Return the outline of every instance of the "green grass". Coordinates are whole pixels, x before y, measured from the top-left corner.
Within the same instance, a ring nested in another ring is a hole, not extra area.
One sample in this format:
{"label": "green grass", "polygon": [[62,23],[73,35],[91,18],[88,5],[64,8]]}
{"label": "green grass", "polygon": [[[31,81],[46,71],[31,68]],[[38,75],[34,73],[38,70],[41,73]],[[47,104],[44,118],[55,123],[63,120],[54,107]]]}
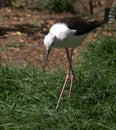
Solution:
{"label": "green grass", "polygon": [[68,99],[68,86],[66,89],[59,107],[58,111],[54,111],[57,100],[62,86],[65,78],[65,73],[61,70],[55,71],[51,71],[44,73],[39,69],[32,66],[24,67],[26,68],[15,66],[7,66],[1,65],[0,68],[0,130],[115,130],[116,128],[116,79],[115,81],[116,73],[116,38],[112,37],[102,36],[102,38],[99,38],[86,49],[83,53],[80,58],[80,63],[74,68],[76,78],[75,83],[73,87],[72,94],[70,99]]}

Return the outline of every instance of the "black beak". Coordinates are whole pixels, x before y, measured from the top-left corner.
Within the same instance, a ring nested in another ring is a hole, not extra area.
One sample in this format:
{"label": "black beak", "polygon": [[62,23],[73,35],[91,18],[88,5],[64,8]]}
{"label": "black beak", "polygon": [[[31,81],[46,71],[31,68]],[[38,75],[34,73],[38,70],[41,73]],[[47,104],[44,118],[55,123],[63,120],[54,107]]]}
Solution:
{"label": "black beak", "polygon": [[43,70],[44,72],[47,64],[47,63],[50,50],[46,50],[46,52],[44,60]]}

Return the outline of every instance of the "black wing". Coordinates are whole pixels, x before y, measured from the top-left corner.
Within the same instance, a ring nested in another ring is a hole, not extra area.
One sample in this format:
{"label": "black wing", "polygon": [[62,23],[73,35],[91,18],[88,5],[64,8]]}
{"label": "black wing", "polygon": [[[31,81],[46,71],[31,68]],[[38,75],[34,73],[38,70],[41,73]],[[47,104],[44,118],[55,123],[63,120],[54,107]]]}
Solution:
{"label": "black wing", "polygon": [[68,28],[75,30],[77,30],[76,33],[76,35],[82,35],[87,33],[93,30],[103,24],[103,22],[95,20],[87,20],[83,19],[79,16],[77,17],[68,17],[64,18],[59,21],[61,23],[65,23],[66,24]]}

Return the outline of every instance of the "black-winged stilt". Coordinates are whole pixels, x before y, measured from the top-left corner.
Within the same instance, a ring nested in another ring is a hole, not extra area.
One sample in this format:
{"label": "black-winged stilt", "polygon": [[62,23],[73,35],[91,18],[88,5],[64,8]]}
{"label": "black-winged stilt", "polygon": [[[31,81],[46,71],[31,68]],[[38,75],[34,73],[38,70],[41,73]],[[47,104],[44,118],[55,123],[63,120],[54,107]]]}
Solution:
{"label": "black-winged stilt", "polygon": [[[58,108],[61,98],[68,80],[69,78],[70,80],[69,97],[70,97],[72,87],[74,80],[74,74],[72,66],[72,61],[73,49],[75,48],[82,43],[82,42],[88,35],[91,31],[100,26],[103,22],[95,20],[96,19],[85,20],[78,16],[79,17],[67,17],[62,19],[53,25],[52,26],[50,29],[49,33],[45,36],[44,40],[44,44],[46,47],[46,54],[45,58],[44,69],[45,69],[49,54],[51,49],[54,48],[65,48],[66,50],[66,54],[68,59],[69,65],[69,69],[65,79],[65,81],[60,94],[56,107],[56,109]],[[71,48],[71,52],[69,54],[69,48]]]}

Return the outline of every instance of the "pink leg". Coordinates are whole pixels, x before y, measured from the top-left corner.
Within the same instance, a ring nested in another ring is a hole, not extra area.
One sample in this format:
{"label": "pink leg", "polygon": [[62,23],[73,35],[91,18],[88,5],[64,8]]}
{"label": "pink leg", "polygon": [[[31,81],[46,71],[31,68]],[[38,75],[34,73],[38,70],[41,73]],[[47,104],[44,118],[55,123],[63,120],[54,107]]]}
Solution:
{"label": "pink leg", "polygon": [[69,92],[68,98],[70,98],[71,93],[73,84],[74,82],[74,75],[72,73],[71,78],[71,80]]}
{"label": "pink leg", "polygon": [[73,48],[71,48],[71,54],[69,56],[68,50],[66,50],[67,54],[68,62],[69,62],[69,66],[70,80],[71,80],[70,84],[69,93],[68,97],[70,97],[72,89],[72,88],[74,81],[74,74],[72,66],[72,58],[73,52]]}
{"label": "pink leg", "polygon": [[66,85],[69,78],[69,74],[67,74],[65,80],[65,81],[60,94],[56,107],[56,111],[58,109],[60,101],[64,91]]}
{"label": "pink leg", "polygon": [[73,83],[74,81],[74,76],[72,66],[72,60],[73,48],[71,49],[71,53],[69,56],[69,52],[67,48],[66,47],[66,52],[69,64],[69,70],[66,76],[64,84],[62,89],[57,103],[55,111],[56,110],[57,110],[59,106],[59,104],[61,100],[61,98],[63,94],[65,88],[68,80],[70,77],[71,82],[70,83],[69,96],[67,97],[70,97]]}

